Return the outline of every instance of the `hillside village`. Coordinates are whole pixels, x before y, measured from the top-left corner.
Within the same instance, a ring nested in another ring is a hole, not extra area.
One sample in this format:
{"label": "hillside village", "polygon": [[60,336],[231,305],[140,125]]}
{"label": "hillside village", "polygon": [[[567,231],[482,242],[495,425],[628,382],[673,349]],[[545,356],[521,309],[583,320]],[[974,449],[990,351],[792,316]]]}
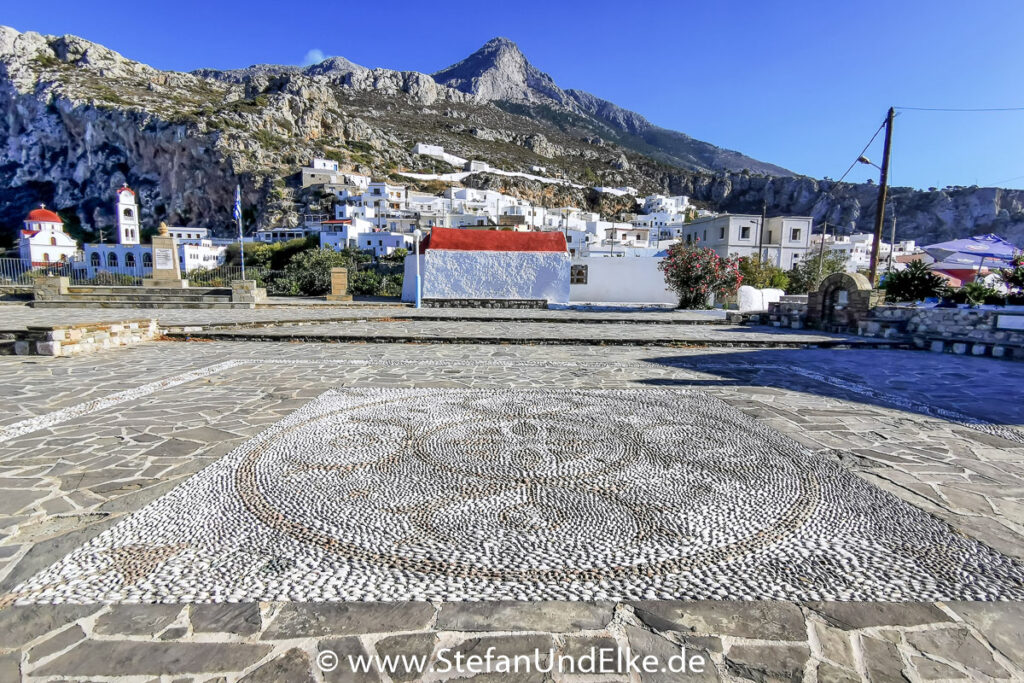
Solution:
{"label": "hillside village", "polygon": [[[418,144],[413,152],[465,170],[431,175],[407,173],[414,181],[446,182],[449,186],[437,195],[342,169],[337,161],[317,158],[299,170],[302,187],[321,198],[329,196],[333,214],[303,212],[304,221],[295,227],[274,227],[247,231],[245,241],[270,244],[314,238],[319,247],[339,251],[351,249],[371,255],[374,260],[401,257],[414,249],[416,231],[427,237],[433,228],[562,233],[570,259],[584,267],[593,258],[626,257],[634,277],[623,279],[617,270],[598,269],[587,284],[607,300],[634,303],[671,303],[657,268],[671,244],[678,241],[710,247],[723,257],[759,258],[763,263],[787,272],[806,258],[813,243],[820,252],[822,235],[815,235],[812,218],[722,214],[695,207],[686,196],[651,195],[637,198],[637,189],[597,187],[593,190],[632,199],[635,210],[608,217],[573,206],[536,206],[525,200],[496,191],[458,186],[466,177],[479,171],[525,177],[542,183],[565,184],[567,180],[542,176],[546,169],[534,166],[528,173],[490,168],[487,164],[450,155],[440,146]],[[72,249],[60,226],[60,217],[44,209],[31,211],[19,241],[19,252],[23,265],[36,268],[60,262],[84,278],[94,279],[101,273],[142,276],[152,268],[151,247],[140,242],[140,211],[134,191],[125,185],[116,192],[116,239],[109,244],[86,244]],[[168,226],[167,233],[176,239],[181,266],[185,272],[216,269],[226,264],[229,246],[238,242],[237,238],[213,237],[203,228]],[[835,236],[825,236],[828,252],[842,254],[849,273],[866,269],[871,235]],[[913,242],[902,242],[893,250],[886,242],[881,245],[882,255],[911,256],[917,251]]]}
{"label": "hillside village", "polygon": [[[899,188],[892,179],[962,177],[1012,168],[1012,154],[963,162],[964,140],[943,139],[942,164],[926,158],[891,104],[876,130],[880,92],[964,107],[919,112],[922,119],[1012,121],[1024,108],[984,110],[963,91],[992,79],[1011,84],[1021,9],[944,8],[927,16],[890,2],[878,13],[816,3],[663,3],[659,8],[478,2],[469,9],[426,3],[322,3],[298,8],[225,0],[194,10],[180,5],[89,6],[10,4],[0,27],[0,598],[0,683],[191,681],[202,683],[460,682],[629,683],[729,682],[852,683],[1024,680],[1024,191],[994,187]],[[814,177],[668,129],[591,93],[561,86],[504,37],[473,45],[499,32],[522,36],[561,80],[579,79],[698,134],[781,157],[803,170],[850,166],[838,180]],[[69,26],[161,66],[155,68],[83,38],[32,32],[49,25]],[[432,73],[365,67],[333,53],[432,68]],[[870,61],[862,41],[896,33]],[[964,35],[988,36],[956,53]]]}

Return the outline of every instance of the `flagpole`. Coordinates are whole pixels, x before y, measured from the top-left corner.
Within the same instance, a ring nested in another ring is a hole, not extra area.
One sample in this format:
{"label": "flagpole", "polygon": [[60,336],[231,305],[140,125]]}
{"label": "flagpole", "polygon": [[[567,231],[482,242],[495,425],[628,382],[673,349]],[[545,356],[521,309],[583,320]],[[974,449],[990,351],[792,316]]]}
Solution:
{"label": "flagpole", "polygon": [[240,186],[236,185],[235,207],[234,211],[238,226],[241,264],[241,270],[242,280],[246,279],[244,256],[244,236],[242,224]]}

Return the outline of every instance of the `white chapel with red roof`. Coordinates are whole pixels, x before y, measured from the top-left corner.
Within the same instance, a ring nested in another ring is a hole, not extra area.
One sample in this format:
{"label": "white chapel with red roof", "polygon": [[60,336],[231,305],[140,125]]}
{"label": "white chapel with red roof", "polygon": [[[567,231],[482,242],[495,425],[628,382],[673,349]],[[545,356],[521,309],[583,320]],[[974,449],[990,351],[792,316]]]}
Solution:
{"label": "white chapel with red roof", "polygon": [[23,263],[36,267],[44,267],[52,264],[73,261],[78,251],[77,242],[64,232],[62,219],[53,211],[46,209],[45,204],[31,211],[24,221],[24,227],[20,233],[19,244],[20,256]]}

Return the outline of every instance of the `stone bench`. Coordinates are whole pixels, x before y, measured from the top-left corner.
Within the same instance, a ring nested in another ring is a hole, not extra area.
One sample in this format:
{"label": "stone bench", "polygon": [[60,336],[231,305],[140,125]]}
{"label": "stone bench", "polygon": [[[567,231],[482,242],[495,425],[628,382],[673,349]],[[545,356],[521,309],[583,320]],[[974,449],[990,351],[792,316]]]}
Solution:
{"label": "stone bench", "polygon": [[10,333],[13,343],[9,348],[15,355],[74,356],[105,349],[132,345],[157,338],[159,331],[156,319],[143,319],[117,322],[68,324],[64,325],[30,326],[23,330],[14,331]]}

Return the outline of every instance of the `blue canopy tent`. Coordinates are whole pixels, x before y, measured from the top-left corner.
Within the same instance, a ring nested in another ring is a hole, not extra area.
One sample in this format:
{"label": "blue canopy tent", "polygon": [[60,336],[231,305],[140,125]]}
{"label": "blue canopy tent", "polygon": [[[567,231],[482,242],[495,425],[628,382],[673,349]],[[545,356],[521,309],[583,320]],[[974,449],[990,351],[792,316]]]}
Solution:
{"label": "blue canopy tent", "polygon": [[976,271],[980,275],[983,264],[996,269],[1010,267],[1013,256],[1018,250],[1016,246],[995,234],[988,234],[939,243],[923,247],[924,251],[936,261],[933,269],[948,271]]}
{"label": "blue canopy tent", "polygon": [[1013,244],[994,234],[988,234],[939,243],[923,247],[923,250],[939,262],[954,264],[967,268],[979,267],[984,261],[992,261],[992,265],[999,267],[1009,267],[1011,258],[1018,249]]}

